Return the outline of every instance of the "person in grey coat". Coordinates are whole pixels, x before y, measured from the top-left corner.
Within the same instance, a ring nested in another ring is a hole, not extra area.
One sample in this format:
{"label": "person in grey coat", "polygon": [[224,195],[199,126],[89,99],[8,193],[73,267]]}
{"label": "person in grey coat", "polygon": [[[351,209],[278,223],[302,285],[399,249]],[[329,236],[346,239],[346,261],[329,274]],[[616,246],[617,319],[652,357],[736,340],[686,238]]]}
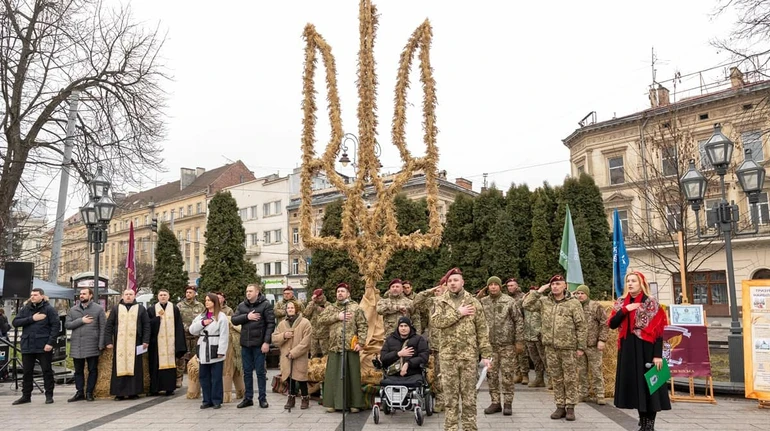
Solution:
{"label": "person in grey coat", "polygon": [[[98,362],[100,351],[105,348],[104,333],[106,318],[104,310],[97,304],[93,302],[93,290],[89,288],[81,288],[79,295],[79,304],[72,307],[67,314],[65,325],[66,329],[71,330],[70,347],[70,355],[73,359],[75,369],[74,374],[76,393],[68,402],[74,402],[82,400],[93,401],[93,396],[98,374]],[[84,392],[84,370],[86,363],[88,367],[88,381]]]}

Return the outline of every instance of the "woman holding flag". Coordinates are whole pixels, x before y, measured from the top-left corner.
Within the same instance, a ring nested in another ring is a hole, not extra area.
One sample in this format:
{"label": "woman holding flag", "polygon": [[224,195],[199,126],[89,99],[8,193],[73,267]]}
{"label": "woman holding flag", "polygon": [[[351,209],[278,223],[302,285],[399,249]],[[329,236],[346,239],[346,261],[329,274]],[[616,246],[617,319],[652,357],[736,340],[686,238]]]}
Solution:
{"label": "woman holding flag", "polygon": [[663,331],[667,323],[666,313],[655,298],[650,295],[649,287],[643,274],[634,270],[626,275],[624,294],[615,301],[609,323],[610,329],[618,329],[618,354],[614,403],[617,408],[638,409],[640,431],[653,431],[657,412],[672,409],[668,392],[664,386],[651,394],[646,383],[645,374],[653,366],[660,370],[662,366]]}

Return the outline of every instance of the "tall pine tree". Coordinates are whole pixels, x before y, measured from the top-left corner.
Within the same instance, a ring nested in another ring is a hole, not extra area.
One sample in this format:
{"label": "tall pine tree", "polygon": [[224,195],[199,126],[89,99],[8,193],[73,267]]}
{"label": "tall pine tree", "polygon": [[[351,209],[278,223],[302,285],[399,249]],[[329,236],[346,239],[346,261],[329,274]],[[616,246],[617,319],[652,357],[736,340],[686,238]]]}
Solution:
{"label": "tall pine tree", "polygon": [[218,192],[212,199],[209,205],[207,226],[205,235],[206,241],[205,252],[206,258],[201,268],[201,277],[200,286],[202,292],[215,291],[222,291],[227,298],[243,298],[246,284],[259,282],[254,264],[244,258],[245,254],[245,232],[238,211],[238,206],[236,201],[229,192]]}
{"label": "tall pine tree", "polygon": [[460,267],[464,273],[466,289],[471,290],[478,285],[481,278],[477,274],[476,268],[480,266],[482,258],[481,242],[476,235],[476,229],[474,225],[474,198],[460,194],[448,209],[446,217],[447,221],[442,240],[439,270],[433,273],[436,281],[449,269],[453,267]]}
{"label": "tall pine tree", "polygon": [[[311,264],[308,271],[308,292],[319,288],[323,289],[327,299],[334,301],[336,297],[336,287],[339,282],[346,282],[351,288],[351,295],[357,301],[363,296],[364,284],[359,273],[357,265],[352,261],[346,251],[336,250],[313,250]],[[342,214],[343,200],[338,200],[329,204],[325,208],[321,236],[328,236],[339,237],[342,229]]]}
{"label": "tall pine tree", "polygon": [[563,216],[560,225],[557,215],[557,204],[556,199],[560,193],[546,183],[540,188],[536,189],[533,196],[531,232],[532,236],[532,243],[528,253],[528,258],[531,270],[534,277],[534,285],[538,286],[548,281],[551,276],[557,273],[563,273],[563,270],[559,264],[558,260],[561,236],[563,225]]}
{"label": "tall pine tree", "polygon": [[526,184],[516,185],[513,183],[506,194],[506,211],[509,215],[512,222],[512,243],[507,247],[513,258],[515,270],[510,275],[517,278],[520,284],[524,289],[534,283],[534,279],[527,256],[532,242],[532,193]]}
{"label": "tall pine tree", "polygon": [[155,268],[152,283],[152,290],[155,295],[162,289],[168,290],[169,294],[172,299],[177,300],[184,298],[184,290],[188,283],[188,275],[184,268],[184,264],[178,240],[167,224],[162,223],[159,228],[155,255],[156,259]]}

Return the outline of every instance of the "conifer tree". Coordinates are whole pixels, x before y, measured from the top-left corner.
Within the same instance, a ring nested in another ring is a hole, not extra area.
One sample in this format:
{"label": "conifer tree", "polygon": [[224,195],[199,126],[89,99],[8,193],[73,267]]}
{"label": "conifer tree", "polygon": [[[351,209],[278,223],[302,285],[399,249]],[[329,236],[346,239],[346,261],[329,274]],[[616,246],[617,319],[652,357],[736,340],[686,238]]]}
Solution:
{"label": "conifer tree", "polygon": [[516,185],[512,184],[506,195],[506,211],[509,215],[512,222],[512,243],[508,248],[509,252],[514,256],[515,262],[515,271],[507,275],[517,278],[522,289],[526,290],[527,287],[534,284],[534,277],[532,274],[527,256],[532,242],[532,193],[526,184]]}
{"label": "conifer tree", "polygon": [[158,231],[157,240],[157,245],[155,254],[156,260],[154,273],[152,283],[152,290],[155,295],[162,289],[167,289],[171,298],[177,300],[184,297],[184,292],[185,288],[188,284],[188,275],[184,268],[184,263],[181,252],[179,241],[166,223],[161,223]]}

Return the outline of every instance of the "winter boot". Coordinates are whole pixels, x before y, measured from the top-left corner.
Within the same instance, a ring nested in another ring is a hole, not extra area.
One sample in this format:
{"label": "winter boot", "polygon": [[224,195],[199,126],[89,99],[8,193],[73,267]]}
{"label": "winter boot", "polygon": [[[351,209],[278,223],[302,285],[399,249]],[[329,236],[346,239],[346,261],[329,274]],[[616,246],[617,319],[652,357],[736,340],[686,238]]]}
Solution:
{"label": "winter boot", "polygon": [[300,408],[303,409],[308,409],[309,407],[310,397],[308,396],[302,396],[301,399],[301,404]]}
{"label": "winter boot", "polygon": [[517,372],[514,379],[514,384],[517,384],[522,382],[522,374],[518,372]]}
{"label": "winter boot", "polygon": [[492,402],[484,411],[485,414],[492,414],[497,413],[502,411],[502,409],[501,404],[497,402]]}
{"label": "winter boot", "polygon": [[564,407],[557,407],[557,409],[551,414],[550,418],[555,420],[558,419],[564,418],[566,415],[566,411]]}
{"label": "winter boot", "polygon": [[528,372],[526,373],[522,373],[522,379],[521,384],[526,385],[530,384],[529,383]]}
{"label": "winter boot", "polygon": [[575,418],[574,407],[567,407],[566,410],[566,416],[565,416],[567,421],[575,421],[576,417]]}
{"label": "winter boot", "polygon": [[649,419],[648,417],[647,422],[647,426],[646,431],[655,431],[655,419]]}
{"label": "winter boot", "polygon": [[512,403],[510,402],[506,402],[508,403],[504,403],[503,410],[503,415],[507,416],[511,416],[512,414]]}
{"label": "winter boot", "polygon": [[284,409],[290,409],[295,407],[295,396],[293,395],[289,395],[288,398],[287,402],[284,406]]}
{"label": "winter boot", "polygon": [[540,372],[536,372],[536,377],[534,380],[530,381],[528,387],[545,387],[544,377],[544,373],[545,372],[541,371]]}

